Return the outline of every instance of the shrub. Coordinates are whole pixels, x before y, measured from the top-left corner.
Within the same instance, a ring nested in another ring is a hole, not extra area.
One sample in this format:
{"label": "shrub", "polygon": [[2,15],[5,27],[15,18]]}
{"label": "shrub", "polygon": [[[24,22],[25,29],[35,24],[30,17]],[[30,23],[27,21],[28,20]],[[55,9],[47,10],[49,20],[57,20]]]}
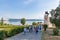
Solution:
{"label": "shrub", "polygon": [[8,37],[14,36],[16,33],[16,29],[11,29],[8,33]]}
{"label": "shrub", "polygon": [[50,22],[55,24],[57,28],[59,28],[60,30],[60,19],[54,19],[50,18]]}
{"label": "shrub", "polygon": [[37,23],[35,22],[33,22],[32,25],[37,25]]}
{"label": "shrub", "polygon": [[12,29],[7,33],[7,37],[10,37],[15,35],[21,32],[22,32],[24,27],[19,27],[17,28]]}
{"label": "shrub", "polygon": [[4,30],[0,30],[0,40],[4,40],[5,35],[5,31]]}
{"label": "shrub", "polygon": [[16,31],[17,31],[17,33],[23,32],[23,28],[25,27],[18,27]]}
{"label": "shrub", "polygon": [[29,29],[29,26],[31,25],[26,25],[26,28]]}
{"label": "shrub", "polygon": [[5,35],[5,38],[8,37],[8,31],[4,31]]}
{"label": "shrub", "polygon": [[59,32],[58,28],[54,28],[53,31],[53,35],[58,35],[59,33]]}
{"label": "shrub", "polygon": [[58,20],[56,20],[55,24],[57,28],[59,28],[60,30],[60,19]]}
{"label": "shrub", "polygon": [[[3,40],[4,38],[13,36],[21,32],[23,32],[24,27],[17,27],[15,28],[10,29],[12,30],[7,31],[1,30],[0,33],[0,40]],[[26,27],[27,29],[29,28],[27,27]]]}

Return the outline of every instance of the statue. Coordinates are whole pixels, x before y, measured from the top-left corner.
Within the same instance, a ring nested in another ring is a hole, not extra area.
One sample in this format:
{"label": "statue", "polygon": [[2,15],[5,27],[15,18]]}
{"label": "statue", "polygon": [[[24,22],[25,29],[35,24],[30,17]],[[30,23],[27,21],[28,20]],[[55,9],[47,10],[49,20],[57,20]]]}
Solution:
{"label": "statue", "polygon": [[48,26],[48,17],[49,13],[47,12],[45,12],[44,19],[44,31],[46,31],[46,29]]}

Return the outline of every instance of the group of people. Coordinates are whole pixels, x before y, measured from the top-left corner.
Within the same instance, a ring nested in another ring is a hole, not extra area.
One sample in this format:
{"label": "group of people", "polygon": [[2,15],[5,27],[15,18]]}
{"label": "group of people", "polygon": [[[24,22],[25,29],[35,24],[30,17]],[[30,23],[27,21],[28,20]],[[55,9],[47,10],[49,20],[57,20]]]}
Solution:
{"label": "group of people", "polygon": [[[30,31],[28,32],[33,32],[33,30],[36,34],[40,31],[42,31],[42,25],[38,24],[38,25],[34,27],[33,25],[30,25],[28,30]],[[24,30],[24,34],[26,34],[27,30],[25,26]]]}

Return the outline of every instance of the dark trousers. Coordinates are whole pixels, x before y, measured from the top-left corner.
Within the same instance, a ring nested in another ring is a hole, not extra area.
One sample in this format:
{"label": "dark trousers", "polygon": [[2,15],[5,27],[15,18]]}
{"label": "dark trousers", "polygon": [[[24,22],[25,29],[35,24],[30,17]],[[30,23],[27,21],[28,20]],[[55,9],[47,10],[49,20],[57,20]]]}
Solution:
{"label": "dark trousers", "polygon": [[44,27],[44,30],[45,32],[48,26],[46,24]]}

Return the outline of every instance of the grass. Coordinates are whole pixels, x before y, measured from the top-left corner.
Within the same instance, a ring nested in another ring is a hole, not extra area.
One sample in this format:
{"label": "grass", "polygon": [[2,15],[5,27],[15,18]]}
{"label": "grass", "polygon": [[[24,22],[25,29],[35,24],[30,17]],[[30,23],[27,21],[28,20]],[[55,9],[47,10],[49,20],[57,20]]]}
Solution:
{"label": "grass", "polygon": [[[22,26],[13,25],[9,24],[10,25],[7,24],[5,25],[0,25],[0,30],[3,30],[8,31],[12,29],[13,29],[20,27],[24,27]],[[26,25],[27,27],[29,26],[27,25]]]}
{"label": "grass", "polygon": [[0,25],[0,30],[3,30],[8,31],[15,28],[21,27],[23,26],[19,26],[11,25]]}

